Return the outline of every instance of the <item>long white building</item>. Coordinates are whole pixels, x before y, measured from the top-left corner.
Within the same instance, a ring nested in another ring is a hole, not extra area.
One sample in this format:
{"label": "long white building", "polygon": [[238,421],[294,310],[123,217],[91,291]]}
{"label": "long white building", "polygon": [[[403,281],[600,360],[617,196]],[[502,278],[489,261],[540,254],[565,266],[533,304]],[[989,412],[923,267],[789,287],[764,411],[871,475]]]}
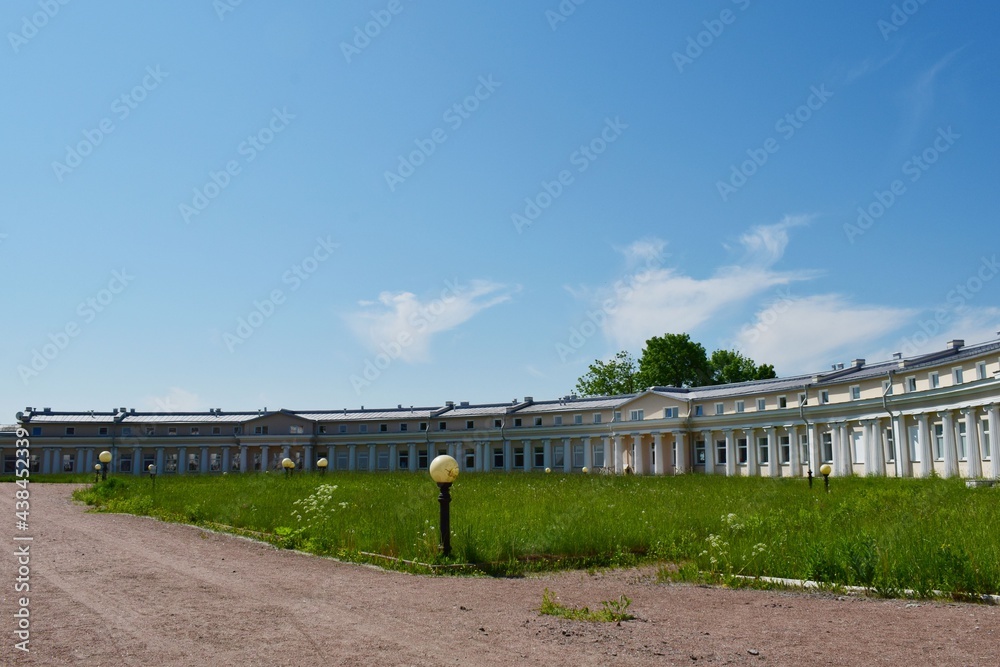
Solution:
{"label": "long white building", "polygon": [[[92,471],[100,451],[111,450],[115,473],[140,475],[153,463],[160,474],[204,474],[279,469],[282,458],[290,457],[299,469],[310,470],[324,456],[333,471],[423,471],[436,454],[451,453],[468,472],[552,470],[570,473],[591,469],[659,475],[684,473],[800,477],[830,462],[836,475],[1000,477],[994,452],[1000,417],[1000,340],[967,347],[957,339],[936,353],[869,364],[862,359],[811,375],[699,388],[656,387],[631,395],[534,401],[531,397],[497,404],[446,403],[441,406],[367,409],[222,411],[183,413],[141,412],[125,408],[70,412],[29,407],[17,414],[18,426],[30,442],[30,469],[43,473]],[[12,426],[0,430],[0,453],[6,473],[15,471],[16,445]]]}

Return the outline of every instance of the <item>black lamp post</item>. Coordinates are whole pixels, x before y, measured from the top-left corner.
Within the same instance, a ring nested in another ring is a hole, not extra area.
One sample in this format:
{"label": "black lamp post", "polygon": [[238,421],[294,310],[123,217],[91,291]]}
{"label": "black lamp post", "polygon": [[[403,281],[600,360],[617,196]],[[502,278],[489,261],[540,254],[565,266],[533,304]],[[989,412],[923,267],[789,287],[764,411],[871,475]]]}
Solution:
{"label": "black lamp post", "polygon": [[155,482],[157,469],[155,464],[149,464],[147,467],[152,484],[152,487],[155,491]]}
{"label": "black lamp post", "polygon": [[320,469],[321,476],[324,476],[328,466],[328,459],[324,457],[317,460],[316,466]]}
{"label": "black lamp post", "polygon": [[109,467],[112,460],[112,455],[110,451],[104,450],[99,455],[99,461],[103,464],[101,468],[102,480],[106,480]]}
{"label": "black lamp post", "polygon": [[823,464],[820,469],[820,473],[824,476],[825,489],[828,494],[829,492],[829,477],[832,471],[832,467],[828,464]]}
{"label": "black lamp post", "polygon": [[438,485],[440,492],[438,499],[440,506],[440,530],[443,556],[447,557],[451,555],[450,532],[450,487],[459,474],[459,464],[453,457],[446,455],[439,455],[430,463],[429,472],[432,478]]}

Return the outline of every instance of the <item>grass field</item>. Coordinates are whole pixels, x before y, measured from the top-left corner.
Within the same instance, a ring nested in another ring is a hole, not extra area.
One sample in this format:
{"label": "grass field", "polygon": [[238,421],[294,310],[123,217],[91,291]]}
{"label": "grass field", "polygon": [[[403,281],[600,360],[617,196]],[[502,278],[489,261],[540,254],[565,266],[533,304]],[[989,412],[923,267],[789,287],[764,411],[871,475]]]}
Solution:
{"label": "grass field", "polygon": [[[538,474],[479,474],[462,476],[452,488],[453,562],[471,563],[487,573],[509,575],[535,570],[629,565],[652,562],[674,563],[672,578],[734,581],[734,575],[786,577],[865,587],[880,595],[899,596],[907,588],[924,597],[936,590],[972,595],[1000,592],[1000,488],[967,489],[961,480],[858,478],[832,479],[829,495],[820,483],[810,490],[805,481],[694,475],[662,477]],[[359,561],[372,560],[362,552],[428,563],[444,563],[439,554],[437,486],[423,474],[299,474],[287,480],[280,474],[158,477],[154,492],[149,479],[120,476],[76,492],[78,498],[103,510],[156,516],[167,520],[228,527],[233,531],[260,536],[282,546]]]}

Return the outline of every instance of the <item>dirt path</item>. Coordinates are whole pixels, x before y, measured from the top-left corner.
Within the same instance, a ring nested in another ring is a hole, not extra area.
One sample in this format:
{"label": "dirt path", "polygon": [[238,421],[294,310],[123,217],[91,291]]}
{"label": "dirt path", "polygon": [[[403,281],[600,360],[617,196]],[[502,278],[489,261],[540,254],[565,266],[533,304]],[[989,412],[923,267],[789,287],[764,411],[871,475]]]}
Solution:
{"label": "dirt path", "polygon": [[[14,650],[17,563],[10,545],[0,563],[2,590],[0,665],[298,665],[625,665],[774,664],[997,665],[1000,648],[1000,608],[960,604],[924,604],[654,584],[651,572],[567,573],[512,580],[419,577],[312,557],[194,528],[123,515],[90,514],[70,500],[70,486],[34,485],[31,491],[31,654]],[[599,607],[601,601],[627,594],[639,619],[618,625],[574,622],[539,616],[536,610],[547,586],[566,604]],[[9,545],[14,544],[14,486],[1,484],[0,501]]]}

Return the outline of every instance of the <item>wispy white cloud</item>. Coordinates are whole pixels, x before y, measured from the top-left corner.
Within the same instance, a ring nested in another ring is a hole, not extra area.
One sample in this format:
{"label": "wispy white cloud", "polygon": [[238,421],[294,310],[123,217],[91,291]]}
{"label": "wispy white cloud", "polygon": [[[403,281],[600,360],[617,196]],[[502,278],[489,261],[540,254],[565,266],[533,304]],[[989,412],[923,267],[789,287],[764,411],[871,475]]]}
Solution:
{"label": "wispy white cloud", "polygon": [[597,304],[615,297],[615,308],[609,313],[603,327],[605,335],[620,348],[637,350],[651,336],[666,333],[691,332],[708,323],[715,317],[776,287],[807,279],[816,274],[805,271],[778,271],[772,267],[782,256],[788,243],[788,229],[808,223],[808,217],[790,216],[775,224],[758,226],[739,236],[734,246],[726,246],[732,253],[741,255],[739,262],[719,267],[708,278],[696,278],[685,274],[677,268],[657,267],[644,272],[642,281],[634,283],[625,298],[618,298],[618,289],[613,285],[591,290],[576,290],[576,296],[588,296]]}
{"label": "wispy white cloud", "polygon": [[916,310],[875,305],[861,305],[852,303],[842,295],[825,294],[811,296],[786,298],[757,312],[752,323],[744,327],[736,334],[735,346],[753,359],[773,364],[780,375],[792,375],[820,370],[833,363],[846,360],[843,356],[857,357],[863,349],[868,349],[881,339],[911,322],[919,314]]}
{"label": "wispy white cloud", "polygon": [[170,387],[167,393],[161,396],[150,396],[145,398],[143,402],[144,409],[152,411],[177,412],[200,411],[205,409],[198,395],[178,387]]}
{"label": "wispy white cloud", "polygon": [[932,109],[934,105],[939,76],[966,46],[962,46],[950,52],[919,74],[910,86],[904,91],[902,99],[905,107],[904,119],[900,126],[900,145],[904,150],[908,150]]}
{"label": "wispy white cloud", "polygon": [[346,321],[361,343],[378,352],[386,352],[386,347],[392,349],[396,357],[406,362],[429,361],[431,343],[436,335],[455,329],[482,311],[510,300],[518,288],[483,280],[474,280],[466,284],[448,280],[438,297],[423,300],[411,292],[381,292],[376,302],[366,301],[358,302],[363,309],[346,316]]}

